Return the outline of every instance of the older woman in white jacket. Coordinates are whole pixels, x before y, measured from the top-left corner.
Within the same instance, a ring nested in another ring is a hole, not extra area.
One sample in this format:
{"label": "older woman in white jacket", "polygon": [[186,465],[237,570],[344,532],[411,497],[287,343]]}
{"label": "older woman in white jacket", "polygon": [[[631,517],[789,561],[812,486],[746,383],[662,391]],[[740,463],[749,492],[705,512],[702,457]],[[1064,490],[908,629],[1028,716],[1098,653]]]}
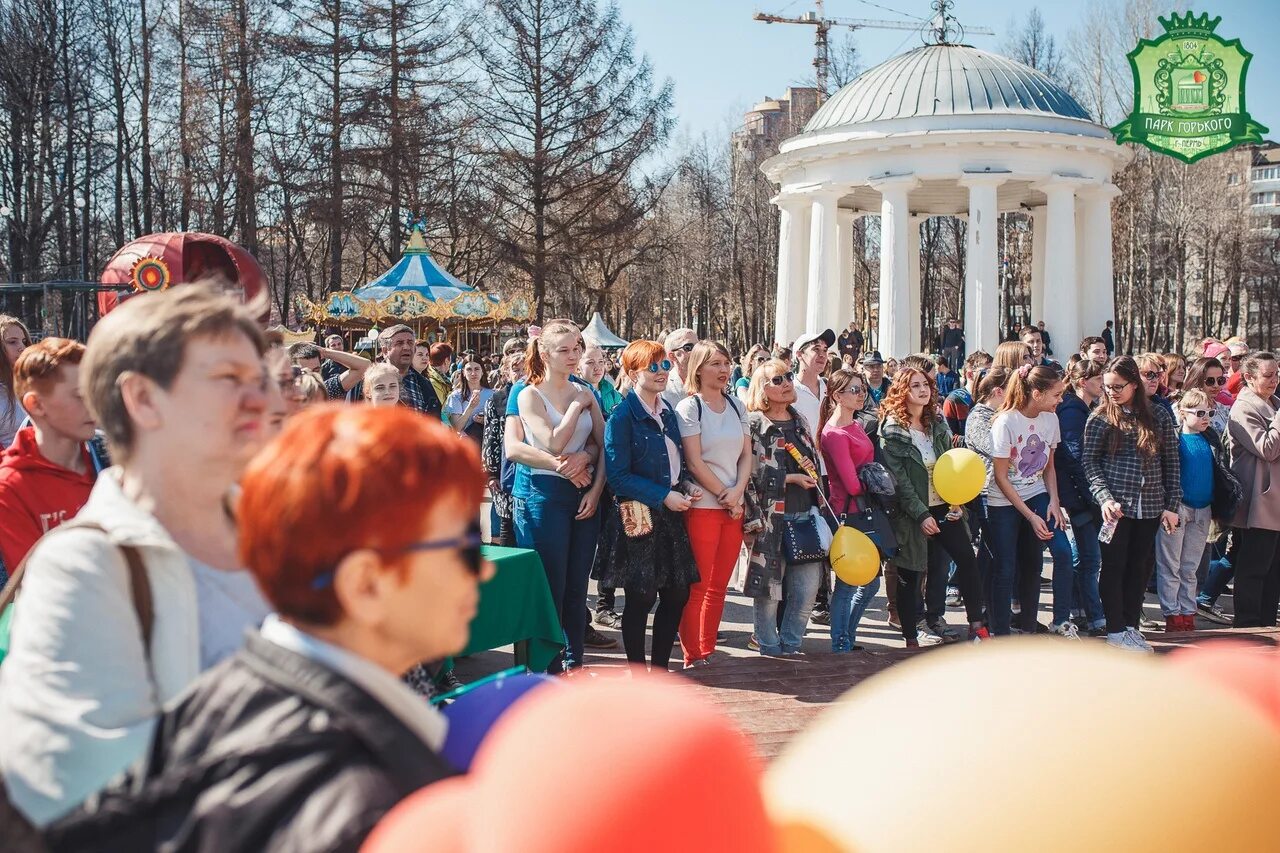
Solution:
{"label": "older woman in white jacket", "polygon": [[[264,339],[250,312],[230,298],[194,284],[165,293],[136,297],[120,306],[93,329],[81,369],[82,393],[106,435],[118,465],[103,472],[79,515],[42,539],[29,555],[13,621],[10,654],[0,669],[0,767],[12,802],[39,826],[73,808],[147,753],[157,713],[204,670],[236,650],[247,627],[257,627],[269,609],[249,574],[241,570],[227,495],[249,459],[265,441],[268,387],[263,365]],[[134,553],[147,583],[134,585],[126,554]],[[151,621],[149,644],[144,642],[145,621]]]}

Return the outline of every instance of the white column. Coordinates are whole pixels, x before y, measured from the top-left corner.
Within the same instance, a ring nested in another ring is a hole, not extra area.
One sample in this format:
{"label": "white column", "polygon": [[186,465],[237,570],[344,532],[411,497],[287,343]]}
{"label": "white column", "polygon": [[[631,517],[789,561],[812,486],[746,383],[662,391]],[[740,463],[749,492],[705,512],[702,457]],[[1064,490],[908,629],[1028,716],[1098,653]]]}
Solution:
{"label": "white column", "polygon": [[1113,184],[1106,183],[1083,188],[1080,194],[1083,217],[1083,232],[1080,236],[1085,253],[1085,261],[1081,277],[1082,285],[1080,294],[1081,304],[1080,319],[1082,337],[1100,335],[1108,320],[1115,321],[1111,200],[1121,191]]}
{"label": "white column", "polygon": [[907,236],[907,248],[909,311],[910,322],[908,338],[908,346],[909,354],[921,352],[924,348],[921,341],[921,325],[923,313],[922,304],[921,267],[921,234],[920,229],[925,217],[911,216],[908,223]]}
{"label": "white column", "polygon": [[778,262],[774,336],[777,343],[788,345],[800,334],[803,325],[807,299],[808,235],[808,204],[806,199],[793,196],[778,196],[772,201],[779,207],[780,215]]}
{"label": "white column", "polygon": [[1056,178],[1032,186],[1045,194],[1047,201],[1046,212],[1045,275],[1044,300],[1053,316],[1045,323],[1055,339],[1063,342],[1061,351],[1069,353],[1081,340],[1080,306],[1081,300],[1077,269],[1075,194],[1079,179]]}
{"label": "white column", "polygon": [[969,210],[967,236],[964,327],[967,352],[980,349],[993,353],[1001,338],[999,306],[999,260],[997,248],[997,232],[998,216],[997,187],[1004,182],[1004,176],[982,175],[966,175],[957,182],[969,189]]}
{"label": "white column", "polygon": [[1044,318],[1044,280],[1045,234],[1047,226],[1047,219],[1044,206],[1037,206],[1031,209],[1032,229],[1032,262],[1030,296],[1030,307],[1032,323]]}
{"label": "white column", "polygon": [[804,332],[818,332],[831,327],[838,313],[839,293],[839,249],[838,202],[843,190],[815,192],[811,197],[810,216],[810,233],[807,306]]}
{"label": "white column", "polygon": [[918,183],[914,177],[897,177],[876,181],[871,185],[882,194],[881,219],[881,257],[880,262],[878,347],[884,358],[901,358],[911,353],[909,286],[908,231],[910,224],[907,193]]}
{"label": "white column", "polygon": [[839,209],[837,213],[838,267],[838,285],[837,316],[832,322],[832,328],[838,332],[847,328],[854,315],[853,268],[853,247],[852,242],[853,228],[857,214],[853,210]]}

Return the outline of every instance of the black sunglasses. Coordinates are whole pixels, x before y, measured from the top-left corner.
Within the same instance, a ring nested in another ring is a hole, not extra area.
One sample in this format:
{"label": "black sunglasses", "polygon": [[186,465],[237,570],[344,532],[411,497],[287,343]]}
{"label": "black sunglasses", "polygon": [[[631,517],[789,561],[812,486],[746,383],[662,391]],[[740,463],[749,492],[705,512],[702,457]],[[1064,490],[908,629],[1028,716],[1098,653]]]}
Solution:
{"label": "black sunglasses", "polygon": [[775,386],[781,386],[784,382],[793,383],[794,379],[794,372],[788,372],[786,373],[773,376],[769,381]]}
{"label": "black sunglasses", "polygon": [[696,344],[692,342],[676,348],[673,352],[678,350],[683,351],[687,353],[692,351]]}
{"label": "black sunglasses", "polygon": [[1221,376],[1219,377],[1206,377],[1202,380],[1205,385],[1222,386],[1227,383],[1226,377]]}
{"label": "black sunglasses", "polygon": [[1153,371],[1146,371],[1141,374],[1147,380],[1155,380],[1161,377],[1161,373]]}
{"label": "black sunglasses", "polygon": [[[391,549],[373,548],[380,553],[389,556],[397,556],[417,552],[452,549],[457,550],[468,573],[477,578],[481,575],[484,563],[481,552],[482,536],[478,527],[474,527],[461,537],[445,540],[433,540],[411,543],[407,545]],[[332,585],[337,569],[334,567],[316,576],[311,583],[311,588],[317,590],[323,589]]]}

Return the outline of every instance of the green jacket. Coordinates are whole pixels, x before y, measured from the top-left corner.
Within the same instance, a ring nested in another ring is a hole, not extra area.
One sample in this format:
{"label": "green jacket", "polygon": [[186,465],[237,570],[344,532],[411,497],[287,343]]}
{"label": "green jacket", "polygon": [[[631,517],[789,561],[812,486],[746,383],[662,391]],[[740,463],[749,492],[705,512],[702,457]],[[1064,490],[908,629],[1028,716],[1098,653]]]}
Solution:
{"label": "green jacket", "polygon": [[[880,435],[884,465],[897,481],[896,512],[892,521],[900,548],[892,562],[900,568],[923,572],[927,567],[927,538],[919,526],[928,514],[929,475],[922,458],[910,435],[909,428],[887,415],[880,425]],[[933,420],[931,437],[936,456],[940,457],[952,447],[952,434],[944,418],[937,417]]]}
{"label": "green jacket", "polygon": [[596,389],[604,417],[607,420],[614,410],[623,400],[623,396],[616,388],[607,376],[602,378],[599,387]]}

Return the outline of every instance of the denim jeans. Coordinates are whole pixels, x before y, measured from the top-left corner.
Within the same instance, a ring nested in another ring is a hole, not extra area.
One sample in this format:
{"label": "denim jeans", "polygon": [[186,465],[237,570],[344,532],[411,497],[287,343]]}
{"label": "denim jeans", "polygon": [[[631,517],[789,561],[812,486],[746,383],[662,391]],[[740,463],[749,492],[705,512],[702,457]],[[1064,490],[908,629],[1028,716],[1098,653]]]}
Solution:
{"label": "denim jeans", "polygon": [[778,626],[778,612],[781,602],[765,597],[754,599],[754,618],[755,634],[762,654],[775,654],[799,651],[816,597],[821,578],[822,562],[813,562],[788,565],[785,569],[783,584],[786,601],[781,620],[781,631]]}
{"label": "denim jeans", "polygon": [[1210,560],[1207,573],[1197,598],[1197,603],[1212,607],[1234,576],[1234,563],[1237,558],[1242,531],[1237,528],[1233,528],[1223,554]]}
{"label": "denim jeans", "polygon": [[1162,529],[1157,533],[1157,587],[1163,615],[1194,615],[1196,611],[1196,573],[1205,549],[1210,523],[1210,507],[1193,508],[1182,505],[1179,510],[1180,524],[1171,534]]}
{"label": "denim jeans", "polygon": [[[1014,506],[988,506],[988,528],[991,534],[993,558],[991,589],[992,593],[990,618],[991,632],[996,635],[1009,635],[1012,621],[1011,602],[1016,580],[1021,606],[1020,626],[1024,632],[1034,631],[1037,617],[1040,590],[1039,579],[1045,542],[1036,536],[1031,525]],[[1027,507],[1044,519],[1047,513],[1048,495],[1042,493],[1026,500]]]}
{"label": "denim jeans", "polygon": [[868,605],[880,588],[881,581],[878,575],[870,582],[862,586],[853,586],[845,583],[837,577],[830,605],[831,621],[830,630],[833,652],[850,651],[855,643],[857,627]]}
{"label": "denim jeans", "polygon": [[[544,567],[552,597],[566,640],[565,663],[581,663],[588,615],[586,605],[588,583],[600,529],[600,509],[589,519],[575,520],[582,493],[567,480],[559,477],[537,475],[529,477],[530,485],[527,497],[514,499],[514,517],[517,546],[536,550]],[[554,672],[560,670],[561,662],[558,658],[549,669]]]}
{"label": "denim jeans", "polygon": [[[1097,518],[1090,510],[1072,512],[1071,517],[1074,577],[1072,606],[1083,610],[1092,628],[1103,628],[1106,622],[1099,591],[1099,576],[1101,565],[1101,547],[1098,540],[1099,526]],[[1055,601],[1055,622],[1057,613],[1057,606]]]}

